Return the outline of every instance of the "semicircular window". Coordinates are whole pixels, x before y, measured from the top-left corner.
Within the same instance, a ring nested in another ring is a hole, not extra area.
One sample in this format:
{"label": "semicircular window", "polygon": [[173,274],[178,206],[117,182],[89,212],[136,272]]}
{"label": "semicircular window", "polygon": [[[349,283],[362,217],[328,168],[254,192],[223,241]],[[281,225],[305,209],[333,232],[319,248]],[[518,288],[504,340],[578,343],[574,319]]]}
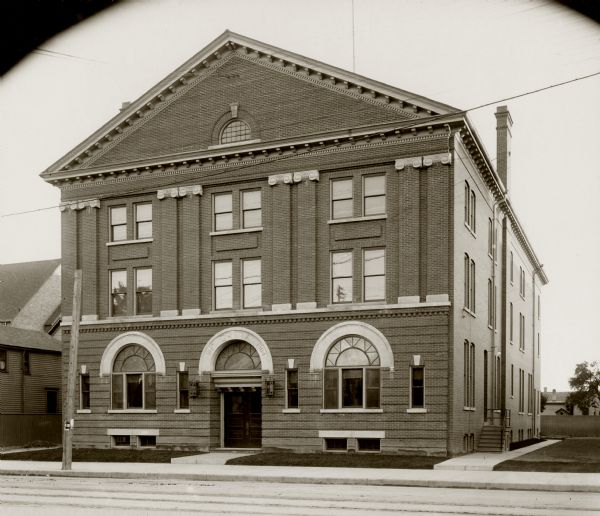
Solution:
{"label": "semicircular window", "polygon": [[112,409],[156,409],[156,383],[155,362],[150,352],[141,345],[127,345],[116,356],[113,365],[111,392],[112,396]]}
{"label": "semicircular window", "polygon": [[216,362],[215,369],[219,371],[228,370],[256,370],[261,368],[261,362],[260,357],[256,349],[248,343],[243,341],[235,341],[226,346],[219,355]]}
{"label": "semicircular window", "polygon": [[242,141],[249,140],[251,136],[250,126],[246,122],[239,120],[234,120],[226,125],[221,132],[220,143],[223,144],[238,142]]}
{"label": "semicircular window", "polygon": [[378,351],[372,343],[360,336],[350,335],[336,341],[330,348],[325,361],[324,376],[323,403],[325,409],[375,409],[380,407],[380,359]]}

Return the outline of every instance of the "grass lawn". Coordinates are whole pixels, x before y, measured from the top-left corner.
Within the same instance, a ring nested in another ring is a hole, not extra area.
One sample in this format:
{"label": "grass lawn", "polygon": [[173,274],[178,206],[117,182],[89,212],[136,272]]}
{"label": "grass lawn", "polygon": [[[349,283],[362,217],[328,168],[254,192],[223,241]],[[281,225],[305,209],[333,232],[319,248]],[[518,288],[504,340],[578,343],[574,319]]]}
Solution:
{"label": "grass lawn", "polygon": [[[152,463],[170,463],[171,458],[176,457],[193,455],[197,455],[203,452],[189,451],[177,451],[153,449],[136,450],[130,449],[73,449],[73,462],[129,462]],[[53,449],[36,450],[34,449],[22,452],[4,453],[0,455],[0,460],[62,461],[62,448],[55,448]]]}
{"label": "grass lawn", "polygon": [[273,453],[263,453],[230,459],[226,464],[231,465],[276,466],[333,467],[358,468],[387,468],[410,469],[432,469],[435,464],[444,461],[446,457],[412,456],[379,454],[313,453],[271,452]]}
{"label": "grass lawn", "polygon": [[495,466],[494,471],[520,471],[600,473],[600,438],[569,438],[519,457],[513,460],[506,461]]}

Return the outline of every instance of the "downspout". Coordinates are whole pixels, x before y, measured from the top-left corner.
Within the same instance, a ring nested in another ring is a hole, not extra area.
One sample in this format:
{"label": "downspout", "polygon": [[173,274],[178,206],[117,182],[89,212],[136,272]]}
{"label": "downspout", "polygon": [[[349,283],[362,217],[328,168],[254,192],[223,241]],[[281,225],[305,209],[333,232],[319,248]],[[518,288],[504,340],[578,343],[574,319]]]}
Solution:
{"label": "downspout", "polygon": [[[536,347],[536,302],[535,278],[536,274],[540,275],[543,264],[538,267],[534,267],[532,274],[532,389],[535,394],[535,377]],[[536,411],[537,399],[534,395],[532,410],[532,424],[533,436],[536,436]],[[531,396],[531,392],[528,394]]]}
{"label": "downspout", "polygon": [[497,400],[499,395],[497,385],[496,362],[496,336],[495,338],[497,324],[496,319],[497,315],[496,298],[496,271],[497,249],[497,241],[496,236],[497,232],[496,223],[496,211],[499,205],[503,200],[495,200],[493,206],[492,229],[492,233],[491,237],[492,241],[492,289],[491,293],[492,303],[492,316],[491,325],[492,329],[491,350],[492,364],[491,379],[492,391],[494,394],[491,405],[492,405],[492,424],[494,421],[494,411],[498,409],[497,404]]}

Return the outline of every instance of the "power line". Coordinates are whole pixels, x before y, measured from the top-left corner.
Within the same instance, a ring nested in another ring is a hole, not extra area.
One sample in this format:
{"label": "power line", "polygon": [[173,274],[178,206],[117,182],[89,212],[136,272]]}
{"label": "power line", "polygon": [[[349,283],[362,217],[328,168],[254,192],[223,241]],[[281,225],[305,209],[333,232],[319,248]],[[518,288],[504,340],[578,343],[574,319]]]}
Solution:
{"label": "power line", "polygon": [[107,62],[94,59],[79,56],[41,48],[37,47],[31,52],[41,55],[49,57],[63,57],[80,60],[99,63],[106,64]]}
{"label": "power line", "polygon": [[[433,121],[442,118],[459,114],[465,114],[469,112],[503,102],[520,98],[565,85],[600,75],[600,71],[587,75],[578,77],[525,92],[493,101],[487,102],[470,108],[449,113],[430,116],[408,121],[399,121],[400,126],[397,128],[408,128],[412,125],[420,125],[429,121]],[[286,155],[265,162],[251,163],[237,167],[236,170],[240,170],[270,163],[278,162],[290,158],[302,156],[303,152],[294,154]],[[56,205],[47,207],[24,211],[7,213],[0,216],[2,218],[44,211],[60,207]],[[119,192],[123,195],[146,192],[147,188],[142,189],[138,188],[132,190]],[[213,175],[221,173],[221,170],[216,170],[206,174],[203,178],[209,178]],[[180,181],[170,183],[171,186],[189,182],[189,177]],[[113,197],[113,195],[107,194],[98,196],[99,199],[103,199]],[[332,144],[328,146],[336,146]]]}

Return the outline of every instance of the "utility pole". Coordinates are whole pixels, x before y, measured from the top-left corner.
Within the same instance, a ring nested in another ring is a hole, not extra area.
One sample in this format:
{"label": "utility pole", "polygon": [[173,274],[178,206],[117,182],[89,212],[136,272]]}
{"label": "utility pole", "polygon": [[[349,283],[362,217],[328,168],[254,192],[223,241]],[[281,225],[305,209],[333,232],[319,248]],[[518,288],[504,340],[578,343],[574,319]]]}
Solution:
{"label": "utility pole", "polygon": [[72,435],[74,423],[74,404],[77,369],[77,358],[79,339],[79,331],[81,312],[82,272],[79,268],[74,274],[71,336],[69,354],[65,413],[63,435],[63,443],[62,470],[71,470],[72,462]]}

